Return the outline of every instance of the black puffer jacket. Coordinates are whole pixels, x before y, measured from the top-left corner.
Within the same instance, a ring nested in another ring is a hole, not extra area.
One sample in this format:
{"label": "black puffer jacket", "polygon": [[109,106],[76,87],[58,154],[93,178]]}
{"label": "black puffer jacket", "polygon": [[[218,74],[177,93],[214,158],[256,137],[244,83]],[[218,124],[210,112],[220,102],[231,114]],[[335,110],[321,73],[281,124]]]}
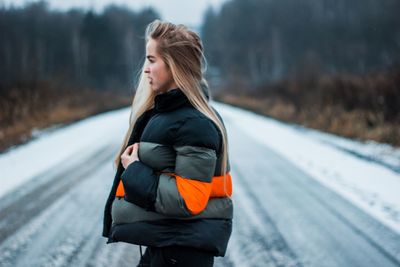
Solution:
{"label": "black puffer jacket", "polygon": [[[138,153],[140,161],[132,162],[125,171],[121,163],[118,169],[105,208],[103,236],[108,238],[108,243],[121,241],[140,245],[160,247],[174,245],[193,247],[210,251],[216,256],[224,256],[232,229],[233,207],[231,197],[231,179],[228,172],[226,186],[221,183],[221,157],[222,143],[221,134],[214,123],[193,107],[182,91],[178,88],[156,96],[154,108],[144,113],[137,121],[131,134],[128,145],[139,142],[139,149]],[[124,197],[116,197],[117,189],[122,181],[124,192]]]}

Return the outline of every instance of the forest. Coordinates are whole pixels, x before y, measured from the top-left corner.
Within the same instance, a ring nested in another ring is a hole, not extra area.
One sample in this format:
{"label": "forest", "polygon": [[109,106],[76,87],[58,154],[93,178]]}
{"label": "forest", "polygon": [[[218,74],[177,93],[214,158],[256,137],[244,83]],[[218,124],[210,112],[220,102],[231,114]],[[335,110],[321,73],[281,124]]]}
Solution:
{"label": "forest", "polygon": [[300,76],[313,73],[348,73],[361,74],[373,70],[377,70],[400,63],[400,20],[398,14],[400,7],[400,2],[396,0],[355,0],[351,1],[341,0],[303,0],[299,1],[287,0],[274,1],[270,0],[234,0],[226,3],[218,14],[211,9],[206,11],[202,34],[210,64],[222,71],[221,76],[234,82],[243,81],[253,87],[290,76]]}
{"label": "forest", "polygon": [[219,100],[242,106],[272,117],[291,122],[354,138],[379,141],[400,145],[400,21],[398,13],[400,9],[400,0],[355,0],[351,1],[339,0],[282,0],[278,1],[266,0],[234,0],[226,3],[220,10],[216,11],[211,8],[206,12],[202,30],[202,34],[209,66],[209,79],[216,87],[220,87]]}
{"label": "forest", "polygon": [[0,74],[0,151],[31,138],[33,129],[39,129],[53,125],[69,123],[97,113],[129,105],[139,69],[144,59],[144,30],[147,24],[160,16],[155,10],[148,8],[137,12],[113,5],[109,6],[100,14],[90,11],[75,9],[65,12],[50,10],[46,1],[32,3],[20,8],[0,8]]}
{"label": "forest", "polygon": [[[225,2],[218,11],[210,7],[204,15],[203,24],[198,28],[203,41],[207,63],[206,77],[217,100],[244,107],[274,118],[354,138],[384,142],[400,146],[400,37],[399,0],[279,0],[232,0]],[[39,1],[17,8],[0,7],[0,151],[31,138],[33,129],[68,123],[97,113],[129,105],[133,94],[138,72],[144,59],[144,29],[147,24],[160,16],[156,9],[148,8],[137,11],[110,4],[102,13],[77,9],[66,11],[50,10],[46,1]]]}

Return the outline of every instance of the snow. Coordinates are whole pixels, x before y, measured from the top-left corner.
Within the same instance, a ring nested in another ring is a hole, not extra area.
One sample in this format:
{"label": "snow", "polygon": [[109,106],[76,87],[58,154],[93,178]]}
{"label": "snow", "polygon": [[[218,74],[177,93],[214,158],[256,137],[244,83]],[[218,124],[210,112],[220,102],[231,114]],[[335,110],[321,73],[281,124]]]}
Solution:
{"label": "snow", "polygon": [[[335,191],[395,231],[400,233],[400,173],[378,162],[359,157],[340,148],[341,145],[347,144],[347,149],[355,148],[360,153],[374,155],[370,145],[367,149],[361,149],[361,144],[353,145],[357,142],[345,141],[341,138],[337,138],[336,146],[333,146],[335,138],[330,138],[330,144],[321,142],[323,134],[317,136],[316,130],[308,133],[298,127],[277,121],[257,114],[224,104],[214,104],[217,109],[225,119],[241,128],[247,135],[279,153],[316,180]],[[397,163],[397,150],[393,148],[394,153],[391,158],[387,153],[383,162]],[[342,140],[341,144],[338,140]],[[352,148],[349,144],[353,144]]]}
{"label": "snow", "polygon": [[122,140],[124,134],[127,129],[129,120],[129,109],[125,109],[110,112],[94,116],[55,130],[52,127],[39,133],[36,130],[34,139],[27,143],[16,147],[0,155],[1,184],[0,191],[0,197],[16,188],[31,179],[62,164],[68,164],[69,161],[75,160],[86,155],[92,151],[96,150],[101,143],[106,144],[118,140]]}
{"label": "snow", "polygon": [[[228,123],[232,123],[241,128],[249,137],[274,150],[321,183],[335,191],[395,231],[400,233],[400,175],[399,171],[400,155],[399,150],[389,146],[375,143],[366,144],[304,128],[287,124],[227,105],[219,103],[212,103]],[[27,143],[16,147],[0,155],[1,184],[0,191],[0,197],[16,189],[22,184],[49,170],[56,168],[60,164],[66,164],[96,150],[100,144],[113,143],[118,147],[127,129],[130,111],[128,107],[91,117],[61,128],[35,132],[36,137]]]}
{"label": "snow", "polygon": [[310,135],[321,142],[325,143],[353,154],[359,157],[372,161],[379,163],[392,169],[396,171],[396,172],[400,172],[400,148],[396,148],[390,145],[380,143],[370,140],[364,142],[350,139],[334,135],[335,134],[326,133],[311,129],[300,126],[296,126],[303,134]]}

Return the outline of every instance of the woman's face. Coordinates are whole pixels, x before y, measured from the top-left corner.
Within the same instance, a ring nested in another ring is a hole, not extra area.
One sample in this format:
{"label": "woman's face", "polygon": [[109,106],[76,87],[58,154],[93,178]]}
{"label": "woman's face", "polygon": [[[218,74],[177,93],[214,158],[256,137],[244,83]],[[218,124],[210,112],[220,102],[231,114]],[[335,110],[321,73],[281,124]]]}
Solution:
{"label": "woman's face", "polygon": [[150,38],[146,45],[146,60],[148,61],[144,71],[147,75],[151,89],[155,91],[160,93],[165,92],[171,89],[178,88],[172,76],[172,74],[169,68],[165,63],[160,55],[157,50],[157,41]]}

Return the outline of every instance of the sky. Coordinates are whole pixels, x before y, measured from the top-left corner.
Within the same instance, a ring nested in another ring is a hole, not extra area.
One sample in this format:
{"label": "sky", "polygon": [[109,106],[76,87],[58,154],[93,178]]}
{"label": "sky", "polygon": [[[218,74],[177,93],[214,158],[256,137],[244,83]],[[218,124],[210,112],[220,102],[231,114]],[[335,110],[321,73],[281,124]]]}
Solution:
{"label": "sky", "polygon": [[[151,6],[159,12],[163,19],[175,23],[180,23],[194,27],[199,27],[202,22],[204,11],[210,6],[217,10],[218,10],[223,3],[228,0],[198,0],[194,1],[180,0],[67,0],[69,1],[61,0],[47,0],[48,4],[51,9],[67,10],[73,7],[78,7],[86,9],[93,9],[99,12],[101,12],[104,7],[110,4],[123,5],[135,10],[139,10]],[[11,5],[20,6],[30,2],[37,2],[32,0],[0,0],[0,4],[7,7]]]}

